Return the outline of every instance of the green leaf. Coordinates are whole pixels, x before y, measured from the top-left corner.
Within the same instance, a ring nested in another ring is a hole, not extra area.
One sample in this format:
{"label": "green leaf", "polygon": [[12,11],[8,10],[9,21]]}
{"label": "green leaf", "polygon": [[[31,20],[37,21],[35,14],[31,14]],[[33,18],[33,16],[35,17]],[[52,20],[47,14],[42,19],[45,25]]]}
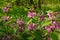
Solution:
{"label": "green leaf", "polygon": [[58,36],[54,33],[50,33],[52,34],[50,36],[52,40],[58,40]]}
{"label": "green leaf", "polygon": [[28,25],[31,21],[32,23],[32,19],[31,19],[27,22]]}
{"label": "green leaf", "polygon": [[37,29],[34,34],[35,35],[35,39],[38,40],[42,40],[42,32],[38,29]]}
{"label": "green leaf", "polygon": [[52,23],[51,22],[50,20],[46,20],[41,23],[42,27],[43,27]]}
{"label": "green leaf", "polygon": [[0,32],[5,32],[6,30],[5,26],[3,24],[1,20],[0,23],[0,28],[2,28],[2,30],[0,30]]}
{"label": "green leaf", "polygon": [[28,37],[28,40],[33,40],[35,38],[33,37]]}

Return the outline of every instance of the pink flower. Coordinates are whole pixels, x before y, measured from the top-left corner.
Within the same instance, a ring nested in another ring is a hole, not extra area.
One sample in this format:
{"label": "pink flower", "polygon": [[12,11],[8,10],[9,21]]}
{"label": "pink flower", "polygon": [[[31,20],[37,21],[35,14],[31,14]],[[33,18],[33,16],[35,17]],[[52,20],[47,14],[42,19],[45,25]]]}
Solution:
{"label": "pink flower", "polygon": [[60,27],[60,23],[55,21],[53,21],[52,24],[52,28],[59,29]]}
{"label": "pink flower", "polygon": [[34,18],[36,14],[36,12],[28,12],[27,15],[28,13],[28,18]]}
{"label": "pink flower", "polygon": [[2,17],[2,21],[8,21],[10,18],[10,16],[4,17],[3,15]]}
{"label": "pink flower", "polygon": [[50,40],[50,37],[48,37],[48,40]]}
{"label": "pink flower", "polygon": [[22,20],[18,19],[17,18],[17,22],[18,26],[20,26],[24,24],[24,22]]}
{"label": "pink flower", "polygon": [[2,20],[3,21],[7,20],[6,19],[3,15]]}
{"label": "pink flower", "polygon": [[57,22],[57,27],[55,28],[60,29],[60,22]]}
{"label": "pink flower", "polygon": [[9,11],[9,7],[3,7],[2,10],[4,12],[8,12]]}
{"label": "pink flower", "polygon": [[60,23],[59,26],[58,24],[56,28],[59,29],[60,29]]}
{"label": "pink flower", "polygon": [[33,17],[31,16],[31,12],[28,12],[28,18],[29,18]]}
{"label": "pink flower", "polygon": [[49,32],[51,32],[51,30],[50,26],[46,26],[45,29]]}
{"label": "pink flower", "polygon": [[7,15],[6,20],[9,20],[10,18],[10,16],[8,16]]}
{"label": "pink flower", "polygon": [[52,27],[55,28],[57,27],[57,22],[55,21],[52,22]]}
{"label": "pink flower", "polygon": [[32,30],[32,25],[30,24],[28,24],[28,30]]}
{"label": "pink flower", "polygon": [[8,38],[7,37],[3,37],[2,40],[8,40]]}
{"label": "pink flower", "polygon": [[7,6],[2,8],[3,13],[4,12],[8,12],[10,8],[10,4],[12,3],[7,3]]}
{"label": "pink flower", "polygon": [[53,20],[51,19],[53,18],[52,13],[48,13],[47,15],[49,16],[49,20]]}
{"label": "pink flower", "polygon": [[28,30],[34,30],[35,32],[36,28],[36,24],[28,24]]}
{"label": "pink flower", "polygon": [[36,12],[32,12],[31,16],[32,14],[32,18],[34,18],[36,14]]}

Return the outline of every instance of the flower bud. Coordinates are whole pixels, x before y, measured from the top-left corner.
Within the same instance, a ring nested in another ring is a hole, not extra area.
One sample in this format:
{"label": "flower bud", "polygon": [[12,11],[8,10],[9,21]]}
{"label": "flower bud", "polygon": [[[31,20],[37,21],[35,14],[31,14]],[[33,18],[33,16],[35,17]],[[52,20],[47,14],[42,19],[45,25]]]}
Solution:
{"label": "flower bud", "polygon": [[17,18],[17,22],[18,26],[22,26],[24,23],[22,20],[18,19]]}

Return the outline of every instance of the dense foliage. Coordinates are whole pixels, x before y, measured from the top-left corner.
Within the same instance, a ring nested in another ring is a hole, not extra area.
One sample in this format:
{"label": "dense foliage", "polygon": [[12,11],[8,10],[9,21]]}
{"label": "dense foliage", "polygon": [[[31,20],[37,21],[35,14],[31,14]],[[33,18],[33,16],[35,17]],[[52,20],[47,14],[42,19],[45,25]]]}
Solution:
{"label": "dense foliage", "polygon": [[60,4],[59,6],[60,2],[59,4],[60,1],[58,0],[53,0],[55,1],[51,0],[0,0],[0,40],[60,40],[60,11],[59,13],[60,9]]}

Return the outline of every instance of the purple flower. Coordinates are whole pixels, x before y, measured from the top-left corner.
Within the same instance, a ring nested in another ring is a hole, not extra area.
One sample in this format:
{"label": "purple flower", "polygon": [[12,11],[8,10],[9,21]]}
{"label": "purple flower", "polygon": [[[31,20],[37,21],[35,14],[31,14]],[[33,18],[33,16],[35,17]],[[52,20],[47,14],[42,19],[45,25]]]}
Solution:
{"label": "purple flower", "polygon": [[2,40],[8,40],[8,38],[7,37],[3,37]]}
{"label": "purple flower", "polygon": [[56,28],[59,29],[60,29],[60,23],[59,26],[58,24]]}
{"label": "purple flower", "polygon": [[60,22],[57,22],[57,27],[55,28],[60,29]]}
{"label": "purple flower", "polygon": [[2,17],[2,21],[6,21],[7,19],[7,22],[10,18],[10,16],[4,17],[3,15]]}
{"label": "purple flower", "polygon": [[9,8],[11,3],[7,3],[7,6],[2,8],[3,13],[4,12],[7,12],[11,9]]}
{"label": "purple flower", "polygon": [[52,28],[59,29],[60,27],[60,23],[55,21],[53,21],[52,24]]}
{"label": "purple flower", "polygon": [[40,16],[39,14],[38,20],[44,20],[44,18],[45,18],[43,14],[41,14]]}
{"label": "purple flower", "polygon": [[48,37],[48,40],[50,40],[50,37]]}
{"label": "purple flower", "polygon": [[7,15],[6,20],[9,20],[10,18],[10,16],[8,16]]}
{"label": "purple flower", "polygon": [[3,7],[2,10],[4,12],[8,12],[9,11],[9,7]]}
{"label": "purple flower", "polygon": [[57,22],[55,21],[52,22],[52,27],[53,29],[57,27]]}
{"label": "purple flower", "polygon": [[34,18],[36,14],[36,12],[32,12],[31,16],[33,17],[31,18]]}
{"label": "purple flower", "polygon": [[31,16],[31,12],[28,12],[28,18],[29,18],[33,17]]}
{"label": "purple flower", "polygon": [[18,31],[23,31],[25,29],[22,27],[18,27]]}
{"label": "purple flower", "polygon": [[5,21],[6,19],[3,15],[2,17],[2,21]]}
{"label": "purple flower", "polygon": [[53,20],[51,19],[53,18],[52,13],[48,13],[47,15],[49,16],[49,20]]}
{"label": "purple flower", "polygon": [[36,28],[36,24],[28,24],[28,30],[34,30],[35,32]]}
{"label": "purple flower", "polygon": [[50,26],[46,26],[45,29],[49,32],[51,32],[51,30]]}
{"label": "purple flower", "polygon": [[17,18],[17,22],[18,26],[20,26],[24,24],[24,22],[22,20],[18,19]]}
{"label": "purple flower", "polygon": [[28,12],[27,15],[28,13],[28,18],[34,18],[36,14],[36,12]]}

